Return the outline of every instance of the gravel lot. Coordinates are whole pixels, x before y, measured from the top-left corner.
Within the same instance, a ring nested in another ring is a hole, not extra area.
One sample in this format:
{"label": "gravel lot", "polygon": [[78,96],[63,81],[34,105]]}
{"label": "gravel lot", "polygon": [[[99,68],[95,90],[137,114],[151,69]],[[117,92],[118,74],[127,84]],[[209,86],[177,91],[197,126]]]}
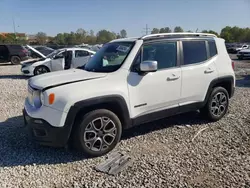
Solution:
{"label": "gravel lot", "polygon": [[[190,113],[166,119],[137,127],[125,132],[123,139],[117,147],[117,151],[124,151],[134,158],[134,162],[132,166],[116,176],[109,176],[105,174],[96,172],[93,168],[105,158],[85,159],[77,152],[40,146],[32,143],[27,136],[27,129],[23,124],[23,120],[21,115],[24,99],[26,95],[27,79],[20,75],[20,66],[0,65],[0,105],[0,187],[122,187],[235,187],[250,187],[250,109],[250,81],[248,73],[240,69],[250,69],[250,62],[242,61],[236,63],[236,70],[239,74],[235,96],[231,101],[229,114],[219,122],[209,123],[200,119],[197,113]],[[195,136],[200,129],[204,129],[199,135]]]}

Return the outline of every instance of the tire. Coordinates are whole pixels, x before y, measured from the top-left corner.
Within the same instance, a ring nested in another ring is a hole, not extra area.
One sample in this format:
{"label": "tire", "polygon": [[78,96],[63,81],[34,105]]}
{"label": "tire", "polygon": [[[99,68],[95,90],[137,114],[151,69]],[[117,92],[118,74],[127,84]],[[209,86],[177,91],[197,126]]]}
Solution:
{"label": "tire", "polygon": [[[99,109],[90,112],[85,115],[75,126],[76,126],[73,133],[73,146],[78,150],[84,153],[84,155],[91,157],[96,157],[104,155],[114,149],[120,140],[122,132],[122,126],[120,121],[118,117],[112,112],[108,110],[104,109]],[[104,132],[106,128],[106,133]]]}
{"label": "tire", "polygon": [[39,66],[34,69],[34,75],[39,75],[50,72],[49,68],[45,66],[41,65],[43,66]]}
{"label": "tire", "polygon": [[21,60],[18,56],[12,56],[11,59],[11,64],[16,65],[20,64]]}
{"label": "tire", "polygon": [[227,113],[229,105],[229,95],[226,89],[222,87],[218,87],[214,88],[210,95],[208,100],[204,108],[200,109],[201,114],[205,117],[211,121],[217,121],[221,119]]}

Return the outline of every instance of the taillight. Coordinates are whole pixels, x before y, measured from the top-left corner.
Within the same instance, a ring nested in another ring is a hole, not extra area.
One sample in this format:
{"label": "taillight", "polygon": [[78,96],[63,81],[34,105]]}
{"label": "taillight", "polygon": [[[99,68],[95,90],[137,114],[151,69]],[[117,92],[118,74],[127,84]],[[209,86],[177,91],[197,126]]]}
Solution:
{"label": "taillight", "polygon": [[27,55],[28,55],[28,51],[25,49],[23,49],[22,52]]}
{"label": "taillight", "polygon": [[234,71],[235,68],[235,64],[232,60],[232,67]]}

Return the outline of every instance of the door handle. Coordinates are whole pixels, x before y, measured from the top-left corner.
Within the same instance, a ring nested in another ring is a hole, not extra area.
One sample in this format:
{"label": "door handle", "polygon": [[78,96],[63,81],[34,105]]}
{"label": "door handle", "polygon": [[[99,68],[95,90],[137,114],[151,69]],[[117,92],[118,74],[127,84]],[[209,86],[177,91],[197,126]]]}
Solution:
{"label": "door handle", "polygon": [[175,74],[170,75],[172,76],[167,77],[167,81],[171,81],[176,80],[180,78],[180,76],[176,76]]}
{"label": "door handle", "polygon": [[210,68],[209,68],[203,72],[206,74],[208,74],[213,72],[215,71]]}

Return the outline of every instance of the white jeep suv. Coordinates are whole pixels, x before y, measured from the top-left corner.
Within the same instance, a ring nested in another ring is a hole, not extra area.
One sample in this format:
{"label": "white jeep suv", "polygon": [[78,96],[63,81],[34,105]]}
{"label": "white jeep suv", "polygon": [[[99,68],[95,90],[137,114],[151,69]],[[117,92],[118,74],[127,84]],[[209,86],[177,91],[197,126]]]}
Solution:
{"label": "white jeep suv", "polygon": [[229,98],[233,96],[235,87],[235,77],[232,63],[226,50],[224,40],[213,35],[201,33],[169,33],[167,34],[156,34],[144,36],[140,38],[130,38],[114,40],[104,45],[90,60],[87,64],[79,68],[40,75],[29,79],[28,86],[28,96],[25,101],[24,116],[25,122],[30,127],[34,140],[40,144],[60,147],[64,146],[69,142],[86,154],[92,156],[101,156],[112,150],[120,140],[123,129],[188,111],[198,110],[212,121],[220,120],[226,114],[229,104]]}

